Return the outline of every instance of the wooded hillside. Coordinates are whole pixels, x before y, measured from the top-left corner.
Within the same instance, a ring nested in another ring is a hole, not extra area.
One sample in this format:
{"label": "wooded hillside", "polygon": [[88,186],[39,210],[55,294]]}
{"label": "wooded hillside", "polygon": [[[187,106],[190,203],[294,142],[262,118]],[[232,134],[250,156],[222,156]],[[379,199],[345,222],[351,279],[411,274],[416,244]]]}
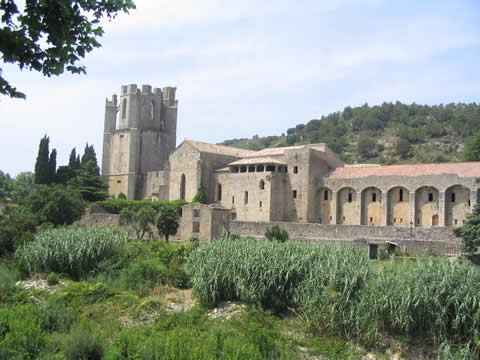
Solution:
{"label": "wooded hillside", "polygon": [[465,139],[480,131],[480,105],[464,103],[433,106],[412,104],[408,105],[397,102],[372,107],[367,104],[360,107],[347,107],[342,111],[332,113],[319,119],[314,119],[305,124],[299,124],[279,136],[260,137],[256,135],[249,139],[236,139],[226,140],[221,144],[256,150],[266,148],[324,142],[347,163],[357,163],[361,162],[386,164],[403,163],[417,163],[459,161],[463,160],[463,150]]}

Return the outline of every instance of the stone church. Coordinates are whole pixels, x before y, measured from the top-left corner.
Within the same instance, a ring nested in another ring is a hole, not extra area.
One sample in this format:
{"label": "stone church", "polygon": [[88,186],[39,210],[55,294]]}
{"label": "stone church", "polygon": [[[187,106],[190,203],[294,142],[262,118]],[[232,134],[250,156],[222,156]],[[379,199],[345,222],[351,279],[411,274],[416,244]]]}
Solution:
{"label": "stone church", "polygon": [[229,212],[231,219],[239,221],[313,223],[417,228],[461,226],[465,221],[467,215],[479,201],[480,162],[400,165],[385,166],[365,164],[347,165],[325,144],[315,144],[266,149],[255,151],[188,140],[176,147],[176,134],[178,102],[175,97],[176,88],[166,87],[162,89],[144,85],[140,89],[135,85],[121,86],[120,96],[106,101],[103,150],[102,173],[108,182],[110,195],[125,194],[128,199],[186,200],[191,201],[201,186],[206,192],[208,201]]}

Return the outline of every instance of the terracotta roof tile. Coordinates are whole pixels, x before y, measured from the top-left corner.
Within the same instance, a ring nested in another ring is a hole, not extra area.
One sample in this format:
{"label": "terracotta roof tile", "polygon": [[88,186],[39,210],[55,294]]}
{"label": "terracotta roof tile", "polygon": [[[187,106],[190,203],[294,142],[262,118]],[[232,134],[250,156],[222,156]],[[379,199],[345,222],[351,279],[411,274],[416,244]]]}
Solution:
{"label": "terracotta roof tile", "polygon": [[456,174],[461,177],[480,177],[480,162],[464,162],[462,163],[449,163],[427,164],[391,165],[387,166],[363,164],[355,165],[346,165],[342,168],[337,168],[328,174],[328,178],[357,178],[371,176],[416,176],[429,175],[452,174]]}

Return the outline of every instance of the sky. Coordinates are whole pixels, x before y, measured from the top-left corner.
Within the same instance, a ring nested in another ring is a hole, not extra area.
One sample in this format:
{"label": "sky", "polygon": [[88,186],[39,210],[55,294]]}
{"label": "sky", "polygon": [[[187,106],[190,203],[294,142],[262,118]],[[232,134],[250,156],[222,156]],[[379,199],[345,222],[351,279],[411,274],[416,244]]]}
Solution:
{"label": "sky", "polygon": [[104,24],[103,46],[86,55],[80,63],[87,67],[87,75],[64,74],[49,78],[35,72],[21,71],[14,65],[0,63],[5,79],[27,95],[26,101],[0,96],[0,170],[15,175],[23,171],[33,171],[40,139],[46,134],[50,137],[50,149],[57,148],[57,165],[65,165],[73,147],[82,152],[86,143],[93,144],[101,164],[105,99],[119,93],[121,85],[130,84],[177,87],[178,111],[177,145],[186,139],[215,143],[234,138],[280,135],[290,128],[350,106],[371,105],[398,101],[417,104],[478,103],[480,91],[480,24],[480,1],[404,0],[298,0],[241,0],[135,0],[137,9]]}

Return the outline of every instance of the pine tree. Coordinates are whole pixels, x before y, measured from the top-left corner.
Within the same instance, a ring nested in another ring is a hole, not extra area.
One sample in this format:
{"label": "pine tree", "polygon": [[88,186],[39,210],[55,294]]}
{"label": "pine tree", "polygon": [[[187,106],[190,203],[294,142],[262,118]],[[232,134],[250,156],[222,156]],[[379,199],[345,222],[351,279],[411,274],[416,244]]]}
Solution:
{"label": "pine tree", "polygon": [[46,134],[40,141],[39,147],[38,154],[35,165],[35,184],[49,184],[51,181],[51,177],[49,155],[49,138]]}
{"label": "pine tree", "polygon": [[92,159],[83,164],[78,172],[77,176],[69,182],[69,185],[76,190],[81,194],[84,200],[91,202],[103,200],[107,198],[108,196],[107,190],[108,186],[99,175],[99,169],[96,163]]}

